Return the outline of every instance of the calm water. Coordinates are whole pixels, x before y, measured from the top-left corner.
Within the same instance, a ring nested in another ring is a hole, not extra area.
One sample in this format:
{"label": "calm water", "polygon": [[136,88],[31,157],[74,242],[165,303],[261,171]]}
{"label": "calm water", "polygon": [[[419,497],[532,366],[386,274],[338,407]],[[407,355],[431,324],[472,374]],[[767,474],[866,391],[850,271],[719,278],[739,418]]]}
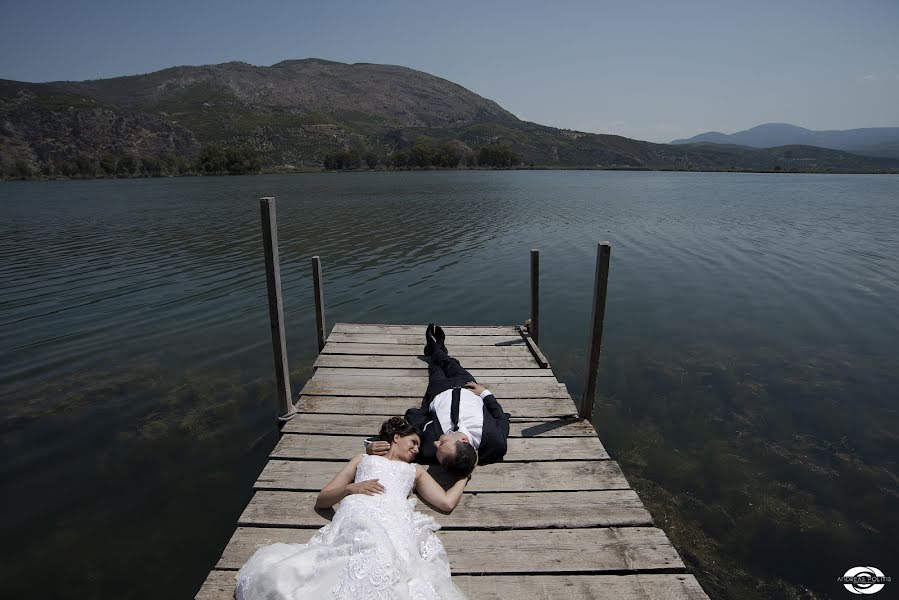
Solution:
{"label": "calm water", "polygon": [[26,590],[40,581],[47,597],[158,597],[158,584],[191,598],[226,542],[276,436],[258,196],[277,196],[288,345],[294,390],[309,376],[316,351],[309,256],[322,256],[328,321],[467,324],[520,323],[528,316],[529,249],[542,250],[542,347],[573,394],[581,393],[596,243],[608,239],[613,249],[597,422],[605,443],[709,592],[718,597],[785,596],[801,589],[832,598],[846,593],[834,580],[854,565],[874,565],[896,578],[895,542],[899,533],[899,487],[897,483],[899,371],[899,177],[851,176],[584,172],[456,172],[317,175],[117,181],[3,183],[0,187],[0,522],[4,541],[0,569],[5,589]]}

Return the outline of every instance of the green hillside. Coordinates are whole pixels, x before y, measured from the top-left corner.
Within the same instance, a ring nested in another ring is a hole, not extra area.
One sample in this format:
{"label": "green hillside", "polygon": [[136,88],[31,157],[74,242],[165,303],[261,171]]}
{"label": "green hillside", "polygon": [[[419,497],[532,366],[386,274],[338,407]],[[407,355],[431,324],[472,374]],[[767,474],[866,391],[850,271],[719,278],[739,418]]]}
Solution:
{"label": "green hillside", "polygon": [[856,156],[843,151],[804,146],[762,149],[704,143],[680,145],[655,144],[616,136],[557,129],[519,120],[499,105],[447,80],[399,66],[339,63],[308,58],[261,67],[238,62],[196,67],[175,67],[148,74],[80,82],[28,83],[0,80],[0,172],[5,177],[54,176],[130,176],[198,173],[245,173],[265,169],[286,171],[331,168],[400,168],[488,166],[526,166],[560,168],[600,168],[838,172],[899,172],[899,160]]}

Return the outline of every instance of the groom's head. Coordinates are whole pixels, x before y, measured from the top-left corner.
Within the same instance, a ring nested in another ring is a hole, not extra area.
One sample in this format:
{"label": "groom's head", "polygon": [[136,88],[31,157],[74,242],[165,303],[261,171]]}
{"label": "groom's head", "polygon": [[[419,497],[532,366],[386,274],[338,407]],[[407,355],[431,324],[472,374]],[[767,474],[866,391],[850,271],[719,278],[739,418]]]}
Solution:
{"label": "groom's head", "polygon": [[469,476],[474,469],[477,462],[477,453],[471,444],[467,434],[460,432],[453,432],[441,436],[435,443],[437,460],[448,473],[459,478]]}

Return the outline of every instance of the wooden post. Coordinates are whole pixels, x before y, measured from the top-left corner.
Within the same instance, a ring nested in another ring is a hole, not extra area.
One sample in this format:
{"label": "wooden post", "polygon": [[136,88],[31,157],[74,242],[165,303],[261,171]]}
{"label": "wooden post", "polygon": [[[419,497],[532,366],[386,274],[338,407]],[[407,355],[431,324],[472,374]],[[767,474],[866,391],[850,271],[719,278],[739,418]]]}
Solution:
{"label": "wooden post", "polygon": [[268,296],[268,302],[278,401],[278,420],[284,422],[291,419],[295,414],[290,386],[283,312],[283,304],[280,275],[275,197],[263,197],[260,201]]}
{"label": "wooden post", "polygon": [[326,324],[325,326],[324,305],[321,266],[319,256],[312,256],[312,266],[316,316],[316,322],[319,352],[321,352],[325,346]]}
{"label": "wooden post", "polygon": [[538,336],[539,332],[539,263],[540,253],[538,249],[531,249],[530,253],[531,257],[531,312],[529,332],[535,344],[539,344],[539,340]]}
{"label": "wooden post", "polygon": [[590,346],[588,356],[585,387],[580,409],[580,417],[591,421],[596,390],[607,292],[609,267],[611,247],[609,242],[600,242],[598,246],[595,277]]}

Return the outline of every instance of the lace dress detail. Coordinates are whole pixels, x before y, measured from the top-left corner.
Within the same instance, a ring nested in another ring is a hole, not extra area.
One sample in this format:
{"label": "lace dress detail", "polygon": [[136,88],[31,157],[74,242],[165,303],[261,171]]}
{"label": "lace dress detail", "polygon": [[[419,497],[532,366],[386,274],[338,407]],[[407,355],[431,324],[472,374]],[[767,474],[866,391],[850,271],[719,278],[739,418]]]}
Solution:
{"label": "lace dress detail", "polygon": [[409,496],[415,482],[416,466],[382,457],[365,455],[357,468],[354,481],[377,479],[386,492],[373,496],[358,494],[347,496],[337,506],[332,522],[320,529],[307,544],[275,543],[258,549],[237,575],[236,600],[314,599],[349,600],[464,600],[464,596],[451,581],[448,560],[442,543],[436,535],[439,525],[430,517],[414,510],[416,499]]}

